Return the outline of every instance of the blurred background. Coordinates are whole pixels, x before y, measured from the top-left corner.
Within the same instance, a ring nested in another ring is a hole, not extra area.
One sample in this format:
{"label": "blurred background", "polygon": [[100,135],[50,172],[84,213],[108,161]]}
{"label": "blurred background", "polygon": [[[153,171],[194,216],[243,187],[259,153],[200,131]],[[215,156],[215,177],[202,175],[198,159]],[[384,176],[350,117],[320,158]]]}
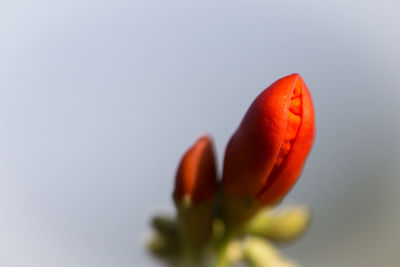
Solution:
{"label": "blurred background", "polygon": [[214,139],[220,167],[226,143],[254,98],[266,87],[278,78],[294,72],[302,74],[312,94],[316,110],[317,138],[301,179],[283,204],[306,203],[313,209],[312,226],[302,240],[283,248],[284,254],[307,267],[325,266],[367,267],[400,266],[400,140],[400,121],[399,116],[400,80],[398,76],[400,57],[400,3],[394,0],[372,1],[294,1],[208,1],[147,0],[143,1],[77,1],[0,1],[0,266],[13,267],[162,266],[145,252],[145,244],[150,235],[149,220],[158,211],[173,212],[171,193],[176,167],[184,151],[203,133],[210,133]]}

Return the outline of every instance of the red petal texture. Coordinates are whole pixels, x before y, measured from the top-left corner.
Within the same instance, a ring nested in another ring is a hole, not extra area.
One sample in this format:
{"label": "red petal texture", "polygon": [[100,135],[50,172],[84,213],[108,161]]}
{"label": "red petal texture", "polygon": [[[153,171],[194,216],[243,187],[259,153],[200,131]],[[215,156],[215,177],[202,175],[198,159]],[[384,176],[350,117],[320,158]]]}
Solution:
{"label": "red petal texture", "polygon": [[312,145],[315,131],[314,124],[314,111],[310,94],[301,76],[297,74],[292,74],[278,80],[262,92],[254,101],[245,115],[239,127],[229,141],[225,154],[222,184],[228,193],[238,196],[254,196],[264,204],[276,202],[283,198],[294,184],[301,172],[303,165]]}
{"label": "red petal texture", "polygon": [[197,140],[195,144],[185,153],[179,165],[175,181],[175,186],[174,197],[178,200],[182,199],[185,196],[189,196],[194,204],[207,200],[212,200],[216,192],[217,184],[217,179],[215,159],[213,147],[211,138],[208,136],[203,136]]}

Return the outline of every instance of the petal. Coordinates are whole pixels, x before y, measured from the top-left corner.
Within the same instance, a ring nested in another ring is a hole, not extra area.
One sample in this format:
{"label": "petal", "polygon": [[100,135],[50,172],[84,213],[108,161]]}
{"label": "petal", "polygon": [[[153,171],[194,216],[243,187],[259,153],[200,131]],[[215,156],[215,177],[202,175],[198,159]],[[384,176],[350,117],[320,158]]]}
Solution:
{"label": "petal", "polygon": [[229,141],[225,154],[223,174],[223,185],[227,192],[233,195],[242,196],[256,196],[264,187],[278,159],[284,161],[278,157],[281,149],[290,149],[287,144],[283,144],[286,132],[293,131],[292,136],[296,135],[296,130],[291,130],[287,127],[290,107],[295,112],[300,109],[296,99],[292,104],[292,97],[299,97],[300,92],[296,91],[296,82],[300,76],[296,73],[288,76],[281,78],[266,89],[257,97],[250,107],[243,119],[239,127]]}
{"label": "petal", "polygon": [[175,199],[181,200],[187,195],[194,204],[198,203],[204,200],[208,200],[213,198],[215,194],[217,185],[216,167],[213,147],[211,138],[208,136],[203,136],[197,140],[195,144],[185,153],[179,165],[175,181],[175,188],[174,195]]}
{"label": "petal", "polygon": [[[302,78],[299,75],[296,87],[301,88],[301,123],[296,136],[292,141],[290,148],[280,165],[275,166],[266,183],[264,188],[258,195],[258,199],[265,204],[271,204],[280,201],[288,192],[296,182],[301,172],[306,159],[311,149],[315,134],[314,113],[313,105],[310,93]],[[289,118],[288,123],[288,131],[291,131],[289,127],[290,116]]]}

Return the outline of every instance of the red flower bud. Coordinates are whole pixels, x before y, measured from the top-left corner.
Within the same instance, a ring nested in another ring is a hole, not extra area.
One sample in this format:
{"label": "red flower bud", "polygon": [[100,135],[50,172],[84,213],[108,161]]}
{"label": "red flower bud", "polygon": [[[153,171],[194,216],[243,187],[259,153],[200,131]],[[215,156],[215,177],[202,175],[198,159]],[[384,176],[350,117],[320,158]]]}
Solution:
{"label": "red flower bud", "polygon": [[229,141],[225,154],[222,185],[229,194],[237,196],[253,196],[265,205],[280,201],[294,185],[300,174],[304,163],[312,145],[315,133],[314,120],[314,111],[311,96],[303,80],[299,74],[292,74],[278,80],[262,92],[254,101],[247,112],[240,125]]}
{"label": "red flower bud", "polygon": [[216,167],[213,147],[211,138],[208,136],[203,136],[197,140],[195,144],[186,152],[180,162],[176,176],[175,185],[174,198],[177,200],[181,200],[186,196],[190,197],[191,201],[195,204],[207,200],[212,200],[216,192],[217,184],[217,180]]}

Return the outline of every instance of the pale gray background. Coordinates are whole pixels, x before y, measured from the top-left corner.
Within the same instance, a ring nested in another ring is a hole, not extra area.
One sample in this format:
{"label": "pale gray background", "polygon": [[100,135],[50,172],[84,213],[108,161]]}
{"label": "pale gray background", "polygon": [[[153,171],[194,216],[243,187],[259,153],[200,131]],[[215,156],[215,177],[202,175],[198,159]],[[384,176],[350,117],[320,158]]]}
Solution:
{"label": "pale gray background", "polygon": [[311,230],[301,241],[284,249],[285,253],[307,267],[400,266],[400,140],[399,100],[400,32],[400,1],[248,1],[172,1],[166,0],[118,1],[34,1],[2,0],[0,4],[0,266],[9,267],[112,267],[159,266],[145,253],[144,244],[149,235],[148,221],[156,211],[172,209],[171,194],[175,168],[183,152],[203,133],[211,133],[215,140],[220,166],[225,145],[250,103],[259,92],[279,77],[295,72],[303,76],[314,98],[317,124],[317,138],[303,176],[286,201],[307,203],[312,207],[314,214]]}

